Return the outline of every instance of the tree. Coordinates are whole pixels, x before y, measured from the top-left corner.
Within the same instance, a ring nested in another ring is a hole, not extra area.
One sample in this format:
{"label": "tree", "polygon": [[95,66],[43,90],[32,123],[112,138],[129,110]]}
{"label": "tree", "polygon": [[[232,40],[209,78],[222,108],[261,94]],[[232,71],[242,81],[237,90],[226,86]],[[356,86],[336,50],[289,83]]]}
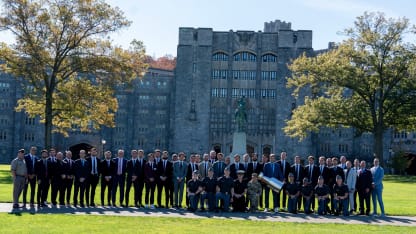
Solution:
{"label": "tree", "polygon": [[395,19],[387,18],[381,13],[366,13],[355,20],[355,27],[345,30],[348,39],[340,43],[337,47],[315,57],[308,57],[304,55],[296,59],[289,67],[293,74],[288,80],[288,87],[295,88],[293,93],[296,97],[302,90],[310,93],[294,111],[284,130],[290,136],[303,138],[311,131],[318,131],[322,127],[354,127],[358,133],[369,132],[373,134],[374,140],[374,152],[383,164],[383,134],[388,128],[403,129],[415,129],[416,105],[416,81],[415,70],[416,66],[414,45],[403,42],[404,38],[413,29],[406,18]]}
{"label": "tree", "polygon": [[27,84],[25,96],[18,100],[17,111],[24,111],[30,116],[39,116],[45,127],[45,147],[50,148],[53,132],[59,132],[67,135],[69,131],[76,129],[83,131],[98,129],[103,125],[114,126],[114,114],[117,110],[117,101],[114,95],[115,88],[119,85],[128,83],[142,74],[146,68],[144,61],[145,53],[143,45],[140,41],[135,40],[131,43],[131,47],[127,49],[112,45],[108,34],[129,26],[131,22],[126,19],[119,8],[114,8],[101,0],[31,0],[4,0],[0,18],[0,29],[9,31],[15,36],[15,43],[11,45],[2,43],[0,47],[0,59],[5,62],[2,66],[3,71],[11,73],[17,78],[23,80],[22,84]]}
{"label": "tree", "polygon": [[149,56],[146,57],[146,61],[149,65],[150,67],[155,68],[163,69],[167,70],[171,70],[175,69],[176,65],[176,57],[174,57],[171,55],[167,55],[154,59],[153,57]]}

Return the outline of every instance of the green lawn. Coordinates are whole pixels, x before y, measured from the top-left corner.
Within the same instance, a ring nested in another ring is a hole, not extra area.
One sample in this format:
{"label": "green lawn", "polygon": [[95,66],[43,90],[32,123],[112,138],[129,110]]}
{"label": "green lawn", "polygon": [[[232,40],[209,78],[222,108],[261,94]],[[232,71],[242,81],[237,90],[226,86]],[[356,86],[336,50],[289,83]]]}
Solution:
{"label": "green lawn", "polygon": [[208,233],[215,231],[220,231],[219,233],[306,233],[397,233],[416,233],[416,228],[412,227],[368,225],[326,224],[290,223],[279,222],[259,221],[211,219],[208,218],[202,219],[139,217],[105,216],[83,215],[67,215],[55,214],[51,215],[43,214],[38,214],[34,215],[26,214],[17,215],[4,213],[0,215],[0,233],[103,233]]}
{"label": "green lawn", "polygon": [[[416,216],[416,202],[414,202],[414,194],[416,190],[416,176],[396,176],[386,175],[384,182],[384,187],[383,198],[385,205],[386,213],[389,215],[405,215]],[[10,165],[0,165],[0,191],[3,191],[0,194],[0,202],[12,202],[12,184],[10,173]],[[96,204],[100,205],[100,187],[98,186],[95,200]],[[133,196],[134,192],[132,187],[130,194],[130,199],[129,204],[132,205],[133,203]],[[185,199],[183,201],[185,204]],[[269,197],[272,199],[272,196]],[[164,202],[164,199],[161,200]],[[143,198],[144,200],[144,193]],[[118,202],[118,195],[117,200]]]}

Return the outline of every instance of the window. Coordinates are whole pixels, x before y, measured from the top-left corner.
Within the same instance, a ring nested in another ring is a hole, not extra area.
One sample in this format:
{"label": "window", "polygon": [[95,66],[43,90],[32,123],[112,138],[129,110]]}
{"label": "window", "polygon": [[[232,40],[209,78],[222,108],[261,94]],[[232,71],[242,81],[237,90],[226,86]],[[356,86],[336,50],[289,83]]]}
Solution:
{"label": "window", "polygon": [[219,53],[215,53],[212,57],[212,60],[215,61],[228,61],[228,55],[222,52],[217,52]]}
{"label": "window", "polygon": [[250,52],[241,52],[234,55],[234,61],[243,61],[256,62],[256,55]]}
{"label": "window", "polygon": [[7,92],[9,91],[10,85],[9,83],[5,82],[0,82],[0,90],[2,93]]}
{"label": "window", "polygon": [[33,118],[26,116],[25,120],[25,124],[28,125],[35,125],[35,118]]}
{"label": "window", "polygon": [[5,131],[0,131],[0,142],[2,140],[6,140],[7,138],[7,132]]}
{"label": "window", "polygon": [[233,88],[232,91],[232,97],[235,98],[240,96],[240,89],[236,88]]}
{"label": "window", "polygon": [[277,78],[277,72],[275,71],[262,71],[262,80],[276,80]]}
{"label": "window", "polygon": [[348,153],[348,145],[346,144],[339,144],[339,153]]}
{"label": "window", "polygon": [[262,56],[262,62],[277,62],[277,56],[276,56],[272,54],[266,54]]}
{"label": "window", "polygon": [[276,90],[274,89],[261,89],[261,96],[262,98],[271,99],[275,99],[276,97]]}
{"label": "window", "polygon": [[225,88],[213,88],[211,91],[211,96],[214,97],[219,97],[223,98],[227,97],[227,89]]}
{"label": "window", "polygon": [[28,141],[33,142],[35,139],[35,134],[33,133],[24,133],[24,141]]}
{"label": "window", "polygon": [[328,143],[321,143],[320,146],[320,151],[323,152],[330,152],[330,144]]}
{"label": "window", "polygon": [[212,79],[227,79],[228,77],[228,70],[212,70]]}

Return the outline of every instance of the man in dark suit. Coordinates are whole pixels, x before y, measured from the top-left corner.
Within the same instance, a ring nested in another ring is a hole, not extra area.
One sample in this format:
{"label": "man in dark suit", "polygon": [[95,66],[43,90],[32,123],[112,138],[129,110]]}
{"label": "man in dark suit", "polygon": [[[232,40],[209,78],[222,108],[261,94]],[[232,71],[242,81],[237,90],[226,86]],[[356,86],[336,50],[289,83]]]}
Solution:
{"label": "man in dark suit", "polygon": [[[282,153],[281,151],[280,160],[276,163],[278,164],[283,175],[283,181],[281,182],[288,183],[288,176],[290,172],[290,164],[287,160],[287,153],[283,151]],[[286,202],[287,204],[287,193],[286,186],[284,186],[281,193],[282,195],[282,199],[283,199],[282,203],[281,203],[284,210],[287,211]],[[280,193],[278,196],[278,202],[280,205]]]}
{"label": "man in dark suit", "polygon": [[51,182],[52,182],[52,188],[56,188],[52,190],[51,197],[51,201],[54,206],[58,205],[56,200],[59,192],[59,205],[64,207],[65,203],[65,182],[68,168],[67,164],[63,159],[63,153],[59,151],[56,155],[56,163],[55,163],[53,168],[54,172],[54,176]]}
{"label": "man in dark suit", "polygon": [[[331,191],[332,191],[333,186],[331,183],[333,176],[333,171],[329,168],[326,165],[326,160],[324,156],[320,156],[319,159],[319,176],[322,176],[324,180],[324,182],[328,187],[330,190]],[[329,203],[326,203],[326,208],[325,212],[330,213],[331,211],[329,208]],[[331,192],[331,196],[333,196],[333,193]],[[332,189],[331,187],[332,185]],[[332,208],[332,205],[331,206]]]}
{"label": "man in dark suit", "polygon": [[116,206],[116,199],[117,189],[119,186],[120,190],[120,195],[119,200],[120,202],[120,206],[123,206],[125,181],[126,175],[127,164],[127,160],[124,157],[124,150],[119,149],[117,153],[117,158],[112,159],[115,163],[115,169],[113,173],[113,177],[112,198],[112,204],[115,208]]}
{"label": "man in dark suit", "polygon": [[342,178],[343,184],[345,181],[345,174],[343,169],[339,166],[338,162],[338,158],[334,157],[332,159],[332,166],[330,169],[331,173],[330,178],[330,182],[328,183],[324,182],[329,186],[330,190],[331,204],[331,213],[335,213],[334,205],[332,204],[335,204],[334,199],[334,194],[332,190],[333,190],[334,186],[336,183],[336,177],[339,176]]}
{"label": "man in dark suit", "polygon": [[47,206],[46,201],[48,194],[50,180],[48,172],[49,172],[49,166],[47,158],[48,158],[48,151],[46,150],[42,150],[41,155],[41,159],[36,162],[35,167],[35,171],[37,178],[38,185],[37,196],[38,207],[45,207]]}
{"label": "man in dark suit", "polygon": [[142,197],[143,191],[145,184],[145,167],[146,161],[144,158],[144,151],[141,149],[139,149],[138,152],[138,162],[137,169],[138,167],[137,174],[137,181],[138,185],[137,189],[137,197],[138,205],[139,207],[143,207],[142,202]]}
{"label": "man in dark suit", "polygon": [[35,166],[36,162],[38,159],[36,155],[37,151],[37,148],[33,145],[30,149],[30,153],[26,155],[25,155],[24,159],[26,163],[28,177],[27,182],[24,187],[23,194],[23,206],[26,206],[27,200],[27,193],[29,185],[30,185],[30,191],[31,189],[30,198],[30,206],[33,207],[34,205],[34,201],[36,186],[36,181]]}
{"label": "man in dark suit", "polygon": [[[173,168],[173,164],[169,161],[168,160],[168,152],[163,150],[162,154],[162,158],[157,165],[157,173],[159,182],[158,185],[158,190],[157,199],[158,207],[161,208],[165,207],[168,208],[171,195],[170,194],[172,182]],[[162,205],[162,191],[164,188],[165,194],[164,192],[165,198],[165,206]]]}
{"label": "man in dark suit", "polygon": [[[317,184],[319,175],[319,167],[314,164],[314,156],[309,156],[308,159],[308,164],[304,169],[304,174],[306,178],[308,178],[310,185],[311,183],[312,188],[315,188]],[[313,194],[312,196],[311,201],[312,213],[315,208],[315,198]]]}
{"label": "man in dark suit", "polygon": [[66,177],[64,181],[65,192],[66,196],[66,205],[69,206],[70,204],[71,193],[74,182],[75,174],[75,162],[76,161],[72,160],[72,152],[68,150],[68,151],[65,152],[65,157],[64,161],[66,162],[67,166],[67,172]]}
{"label": "man in dark suit", "polygon": [[[283,179],[283,175],[278,164],[277,165],[276,159],[274,154],[270,154],[270,162],[265,164],[263,170],[264,177],[265,176],[270,178],[274,178],[280,181],[284,180]],[[279,206],[278,200],[278,196],[279,196],[278,192],[274,191],[272,191],[273,199],[273,204],[274,212],[279,212],[280,204]],[[267,212],[269,208],[269,198],[270,188],[266,186],[265,191],[265,210],[263,211]]]}
{"label": "man in dark suit", "polygon": [[241,163],[240,162],[240,156],[241,155],[237,154],[235,155],[234,156],[234,164],[233,162],[230,166],[230,177],[234,179],[234,180],[237,179],[237,171],[240,170],[244,169],[244,165]]}
{"label": "man in dark suit", "polygon": [[95,201],[94,203],[95,197],[95,193],[99,180],[100,169],[99,164],[98,153],[97,149],[95,147],[91,148],[91,156],[87,158],[90,168],[89,167],[90,171],[86,191],[86,198],[87,206],[90,206],[95,207]]}
{"label": "man in dark suit", "polygon": [[101,205],[104,206],[105,204],[104,200],[106,188],[107,190],[107,205],[111,207],[111,197],[113,181],[112,177],[115,169],[115,162],[111,160],[111,152],[107,150],[104,154],[105,158],[100,162],[101,185],[101,192],[100,196],[101,200]]}
{"label": "man in dark suit", "polygon": [[137,208],[138,206],[138,178],[139,170],[138,151],[136,150],[132,150],[131,153],[131,159],[127,161],[127,179],[125,195],[125,201],[127,208],[129,204],[129,196],[131,187],[133,184],[134,192],[134,203]]}
{"label": "man in dark suit", "polygon": [[260,164],[258,161],[258,157],[256,153],[253,153],[251,158],[251,162],[248,164],[247,171],[246,173],[248,178],[251,178],[251,175],[254,173],[258,174],[263,171],[263,164]]}
{"label": "man in dark suit", "polygon": [[[372,184],[372,174],[370,170],[366,168],[366,162],[361,160],[360,165],[360,169],[358,172],[357,182],[356,184],[358,192],[360,205],[360,215],[364,215],[364,213],[368,216],[370,212],[370,199]],[[365,207],[366,209],[364,211],[364,204],[365,202]]]}
{"label": "man in dark suit", "polygon": [[[187,182],[191,180],[192,180],[192,176],[193,172],[199,170],[198,163],[196,163],[196,158],[194,154],[193,153],[190,157],[190,159],[189,163],[187,167],[186,181],[185,184],[189,183]],[[188,208],[190,208],[189,199],[189,197],[187,193],[188,190],[186,190],[186,204]]]}
{"label": "man in dark suit", "polygon": [[223,153],[218,153],[217,156],[217,161],[215,161],[212,165],[214,174],[214,178],[218,178],[223,176],[224,172],[224,170],[226,166],[225,162],[223,160]]}
{"label": "man in dark suit", "polygon": [[84,203],[85,191],[87,186],[90,170],[89,162],[85,159],[86,155],[86,154],[85,150],[80,150],[79,154],[80,158],[75,161],[75,166],[74,170],[75,170],[74,202],[74,206],[78,206],[78,192],[79,194],[80,206],[85,207]]}
{"label": "man in dark suit", "polygon": [[[295,163],[291,166],[290,171],[294,176],[294,180],[298,187],[301,187],[303,183],[304,173],[304,169],[302,165],[301,164],[301,160],[300,156],[296,155],[294,159],[294,161]],[[299,196],[298,198],[297,205],[297,209],[300,210],[302,202],[302,196]]]}

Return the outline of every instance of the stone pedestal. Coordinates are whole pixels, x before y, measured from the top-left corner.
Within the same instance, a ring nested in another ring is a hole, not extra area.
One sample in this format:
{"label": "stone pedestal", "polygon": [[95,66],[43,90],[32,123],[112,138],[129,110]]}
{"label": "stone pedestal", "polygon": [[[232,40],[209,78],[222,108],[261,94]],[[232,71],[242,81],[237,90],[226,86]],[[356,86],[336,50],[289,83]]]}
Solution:
{"label": "stone pedestal", "polygon": [[234,159],[235,158],[233,158],[235,154],[239,154],[241,157],[241,161],[242,159],[243,154],[245,154],[247,149],[246,133],[244,132],[236,132],[233,134],[233,138],[232,151],[230,155],[231,156],[231,160],[233,163]]}

